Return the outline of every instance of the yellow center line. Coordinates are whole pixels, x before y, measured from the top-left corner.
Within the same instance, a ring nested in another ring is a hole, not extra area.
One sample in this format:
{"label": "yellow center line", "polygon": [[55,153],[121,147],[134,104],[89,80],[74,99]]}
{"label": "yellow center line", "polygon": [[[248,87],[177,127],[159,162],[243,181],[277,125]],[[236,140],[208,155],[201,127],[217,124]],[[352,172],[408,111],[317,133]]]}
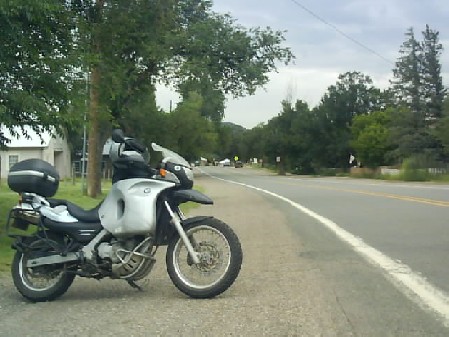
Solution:
{"label": "yellow center line", "polygon": [[338,188],[326,186],[319,186],[307,184],[306,186],[308,187],[320,189],[340,191],[352,193],[382,197],[400,200],[427,204],[444,207],[449,207],[449,201],[446,201],[431,199],[417,197],[401,195],[379,192],[375,192],[362,190],[348,189]]}

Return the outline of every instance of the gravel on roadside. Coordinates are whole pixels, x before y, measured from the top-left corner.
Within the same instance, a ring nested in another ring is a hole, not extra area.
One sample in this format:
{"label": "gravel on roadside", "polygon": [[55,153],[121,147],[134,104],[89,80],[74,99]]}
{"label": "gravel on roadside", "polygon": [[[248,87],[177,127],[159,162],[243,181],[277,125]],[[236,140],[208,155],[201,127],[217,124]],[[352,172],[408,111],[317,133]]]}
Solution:
{"label": "gravel on roadside", "polygon": [[212,215],[228,223],[239,236],[244,253],[242,269],[236,282],[224,293],[216,298],[208,300],[196,300],[186,297],[173,286],[165,270],[165,249],[161,248],[156,255],[158,261],[152,273],[142,283],[144,291],[140,293],[122,281],[108,280],[99,281],[77,278],[67,294],[52,302],[32,304],[23,299],[15,289],[9,277],[0,278],[0,336],[196,336],[352,336],[353,331],[332,290],[326,287],[326,281],[320,270],[308,260],[300,258],[302,246],[301,238],[292,230],[282,212],[274,207],[265,196],[243,187],[216,180],[201,174],[196,181],[215,202],[214,206],[203,206],[193,209],[189,215]]}

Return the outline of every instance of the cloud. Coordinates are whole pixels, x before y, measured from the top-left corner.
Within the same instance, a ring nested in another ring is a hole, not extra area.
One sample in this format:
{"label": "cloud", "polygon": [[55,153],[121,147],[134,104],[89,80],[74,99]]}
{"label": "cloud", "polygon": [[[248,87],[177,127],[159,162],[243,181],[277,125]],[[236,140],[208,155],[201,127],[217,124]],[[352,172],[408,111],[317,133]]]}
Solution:
{"label": "cloud", "polygon": [[[281,65],[278,73],[270,74],[270,82],[254,96],[238,99],[229,99],[225,113],[225,120],[250,128],[275,116],[280,112],[282,100],[291,92],[294,99],[303,99],[312,107],[318,104],[328,87],[336,82],[339,74],[349,71],[360,71],[372,78],[376,87],[384,88],[388,86],[400,47],[405,39],[404,35],[409,27],[414,27],[416,38],[421,40],[421,32],[428,23],[431,28],[440,32],[440,42],[449,50],[449,27],[447,23],[449,12],[448,0],[338,0],[287,0],[283,1],[261,0],[215,0],[213,9],[217,12],[229,14],[245,27],[268,26],[276,30],[287,31],[285,45],[290,47],[297,58],[295,63],[286,67]],[[449,80],[449,59],[446,51],[441,58],[443,82],[447,85]],[[166,107],[170,99],[176,101],[172,92],[160,88],[158,95],[162,107]],[[336,30],[333,26],[359,43],[352,41]],[[368,48],[381,55],[383,59],[366,49]],[[299,5],[306,6],[306,10]]]}

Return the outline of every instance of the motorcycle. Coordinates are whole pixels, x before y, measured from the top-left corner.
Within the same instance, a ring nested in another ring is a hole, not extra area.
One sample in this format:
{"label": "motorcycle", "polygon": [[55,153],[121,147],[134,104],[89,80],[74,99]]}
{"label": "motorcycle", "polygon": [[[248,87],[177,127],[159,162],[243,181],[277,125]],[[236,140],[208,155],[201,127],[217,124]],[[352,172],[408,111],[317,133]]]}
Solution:
{"label": "motorcycle", "polygon": [[[133,138],[125,137],[122,130],[113,130],[110,157],[114,169],[112,186],[105,199],[92,209],[86,210],[69,201],[53,198],[59,186],[59,176],[55,168],[47,162],[37,159],[28,159],[13,165],[8,176],[8,186],[20,195],[20,202],[10,211],[6,227],[7,234],[15,239],[12,248],[16,250],[11,267],[12,276],[15,286],[22,296],[33,302],[54,300],[64,294],[77,276],[96,279],[110,278],[126,280],[132,287],[143,290],[135,281],[143,279],[151,272],[158,247],[166,245],[166,268],[172,282],[180,291],[193,298],[211,298],[224,292],[232,285],[239,273],[242,262],[242,249],[238,237],[229,225],[211,216],[199,216],[186,218],[179,206],[186,202],[214,204],[210,198],[193,188],[193,170],[187,161],[178,154],[155,143],[151,144],[152,149],[162,155],[162,159],[156,169],[148,165],[148,149]],[[28,234],[30,225],[36,227],[32,234]],[[17,234],[17,229],[27,232]]]}

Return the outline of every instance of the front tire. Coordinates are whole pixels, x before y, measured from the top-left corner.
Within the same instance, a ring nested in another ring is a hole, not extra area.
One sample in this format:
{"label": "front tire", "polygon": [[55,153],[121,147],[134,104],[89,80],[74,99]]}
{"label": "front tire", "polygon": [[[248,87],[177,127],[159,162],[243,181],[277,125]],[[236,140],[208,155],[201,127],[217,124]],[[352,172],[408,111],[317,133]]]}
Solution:
{"label": "front tire", "polygon": [[52,248],[41,237],[31,237],[24,242],[29,246],[21,251],[16,251],[11,267],[11,271],[13,280],[15,286],[22,296],[33,302],[38,302],[51,301],[64,294],[68,289],[72,283],[75,277],[75,273],[68,273],[65,265],[48,265],[31,268],[26,267],[27,261],[35,257],[41,252],[51,252]]}
{"label": "front tire", "polygon": [[196,223],[192,223],[184,228],[187,235],[189,237],[196,252],[200,253],[200,263],[197,265],[194,264],[181,238],[177,235],[169,242],[166,257],[167,271],[173,283],[180,291],[193,298],[212,298],[222,293],[231,286],[239,274],[241,267],[243,254],[238,237],[228,225],[218,219],[211,217]]}

